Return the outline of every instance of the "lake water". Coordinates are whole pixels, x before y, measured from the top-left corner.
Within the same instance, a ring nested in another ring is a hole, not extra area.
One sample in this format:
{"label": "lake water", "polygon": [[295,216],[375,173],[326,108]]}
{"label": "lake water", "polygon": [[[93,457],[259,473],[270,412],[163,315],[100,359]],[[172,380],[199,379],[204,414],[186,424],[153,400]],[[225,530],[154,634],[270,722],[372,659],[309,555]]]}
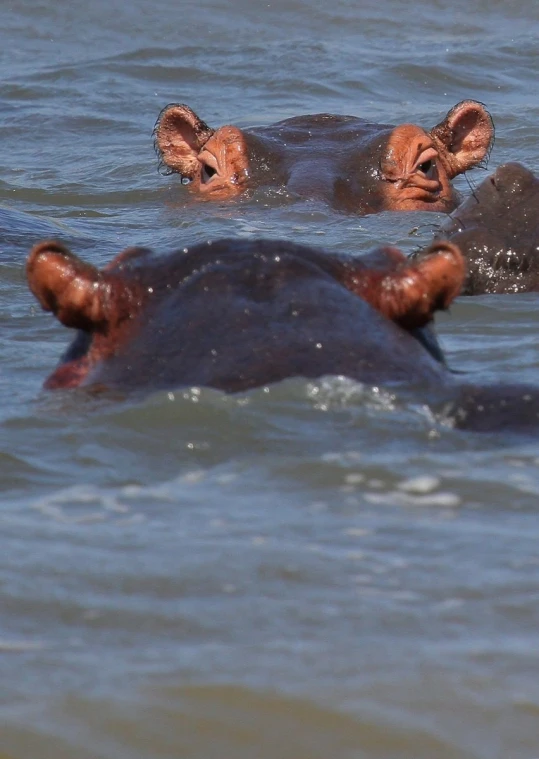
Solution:
{"label": "lake water", "polygon": [[[26,288],[23,265],[31,244],[55,236],[99,266],[127,246],[138,244],[164,251],[221,236],[272,236],[358,254],[383,241],[410,252],[429,240],[441,214],[388,214],[358,219],[272,191],[230,203],[211,204],[194,201],[176,177],[158,174],[151,129],[163,105],[185,101],[212,126],[265,124],[302,113],[341,112],[387,123],[410,121],[431,127],[459,100],[481,99],[492,113],[498,134],[488,169],[514,159],[539,172],[539,3],[535,0],[334,0],[152,0],[3,0],[0,12],[0,323],[0,548],[0,759],[537,759],[539,752],[539,446],[536,437],[454,431],[419,403],[411,404],[380,388],[365,388],[343,379],[295,380],[237,397],[197,388],[124,401],[104,400],[79,392],[45,393],[40,388],[68,341],[69,333],[41,310]],[[437,326],[450,365],[483,380],[538,381],[537,295],[461,298]],[[477,184],[486,174],[476,170],[467,179]]]}

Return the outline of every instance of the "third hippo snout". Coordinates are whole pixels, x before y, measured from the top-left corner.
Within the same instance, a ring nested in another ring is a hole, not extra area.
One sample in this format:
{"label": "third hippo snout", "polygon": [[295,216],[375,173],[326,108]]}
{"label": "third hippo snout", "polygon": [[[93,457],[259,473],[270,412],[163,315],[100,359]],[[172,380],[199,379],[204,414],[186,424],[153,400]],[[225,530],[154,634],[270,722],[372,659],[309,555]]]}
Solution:
{"label": "third hippo snout", "polygon": [[530,171],[519,163],[503,164],[477,188],[454,212],[438,233],[437,237],[449,239],[459,246],[466,260],[468,273],[463,290],[464,295],[476,295],[484,293],[519,293],[539,290],[539,179]]}

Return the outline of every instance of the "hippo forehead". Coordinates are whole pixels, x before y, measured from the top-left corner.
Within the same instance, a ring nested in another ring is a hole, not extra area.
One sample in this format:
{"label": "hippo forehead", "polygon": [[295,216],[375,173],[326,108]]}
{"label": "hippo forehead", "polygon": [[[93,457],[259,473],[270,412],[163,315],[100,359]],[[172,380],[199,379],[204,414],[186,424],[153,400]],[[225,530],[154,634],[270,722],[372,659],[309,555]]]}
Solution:
{"label": "hippo forehead", "polygon": [[276,137],[283,139],[289,144],[297,143],[302,144],[308,140],[322,139],[329,142],[336,143],[347,141],[354,137],[367,137],[380,132],[394,129],[392,125],[379,124],[353,116],[325,114],[310,115],[295,117],[277,122],[272,125],[249,130],[256,133],[272,134]]}
{"label": "hippo forehead", "polygon": [[364,152],[372,155],[373,143],[379,142],[381,149],[385,146],[394,127],[389,125],[378,124],[356,117],[321,114],[313,116],[302,116],[284,120],[273,125],[246,130],[247,133],[262,139],[269,149],[281,146],[286,149],[287,153],[297,158],[305,156],[304,148],[308,144],[309,152],[308,159],[313,155],[326,154],[330,159],[343,153],[349,154],[351,150]]}
{"label": "hippo forehead", "polygon": [[[338,207],[365,211],[378,210],[383,204],[381,187],[381,162],[388,151],[394,127],[373,123],[356,117],[321,114],[317,116],[305,116],[289,119],[268,127],[258,128],[244,134],[248,148],[251,179],[265,181],[269,178],[286,184],[288,190],[301,196],[320,197],[331,197]],[[365,208],[357,204],[359,196],[366,201]]]}

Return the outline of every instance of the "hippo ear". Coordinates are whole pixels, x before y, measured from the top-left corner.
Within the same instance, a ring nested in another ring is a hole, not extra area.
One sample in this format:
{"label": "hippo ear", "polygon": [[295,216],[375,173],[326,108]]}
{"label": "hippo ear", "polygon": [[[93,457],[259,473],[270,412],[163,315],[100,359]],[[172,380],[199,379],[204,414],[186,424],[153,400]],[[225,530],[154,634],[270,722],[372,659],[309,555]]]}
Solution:
{"label": "hippo ear", "polygon": [[491,116],[482,103],[470,99],[459,103],[450,110],[445,119],[433,128],[430,134],[440,152],[445,160],[450,178],[454,177],[479,164],[483,159],[488,158],[494,139],[494,126]]}
{"label": "hippo ear", "polygon": [[435,310],[446,309],[460,292],[465,275],[464,260],[458,247],[448,242],[441,241],[435,243],[417,259],[404,261],[401,266],[396,267],[391,263],[390,270],[382,273],[375,271],[370,277],[366,271],[362,277],[358,277],[355,291],[388,318],[409,329],[425,326],[433,317]]}
{"label": "hippo ear", "polygon": [[193,177],[199,167],[197,159],[198,154],[204,145],[214,132],[211,128],[196,115],[186,104],[172,104],[165,107],[161,112],[157,120],[154,130],[154,146],[162,162],[170,169],[187,177]]}
{"label": "hippo ear", "polygon": [[36,245],[30,252],[26,268],[29,287],[40,303],[44,310],[53,312],[58,319],[66,326],[89,331],[101,330],[107,322],[106,307],[109,286],[103,279],[102,275],[95,267],[82,261],[61,244],[54,241],[46,241]]}

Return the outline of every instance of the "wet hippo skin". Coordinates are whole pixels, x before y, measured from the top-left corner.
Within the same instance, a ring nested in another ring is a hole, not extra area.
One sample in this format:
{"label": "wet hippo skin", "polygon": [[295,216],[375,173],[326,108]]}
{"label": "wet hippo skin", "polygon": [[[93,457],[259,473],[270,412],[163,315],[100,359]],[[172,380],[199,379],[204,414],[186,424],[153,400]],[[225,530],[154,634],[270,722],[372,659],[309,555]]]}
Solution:
{"label": "wet hippo skin", "polygon": [[27,266],[29,286],[45,309],[53,312],[64,325],[80,330],[71,347],[45,386],[52,388],[99,384],[113,388],[170,388],[182,385],[204,385],[234,393],[294,376],[317,377],[326,374],[341,374],[366,382],[422,381],[438,385],[446,372],[429,325],[435,309],[446,308],[458,293],[465,273],[459,250],[445,243],[436,244],[421,262],[410,264],[396,248],[380,248],[363,258],[338,257],[314,248],[276,241],[222,240],[161,256],[136,247],[121,254],[102,272],[77,258],[57,242],[42,242],[31,251]]}
{"label": "wet hippo skin", "polygon": [[488,155],[494,136],[493,122],[483,104],[467,99],[453,107],[439,124],[429,131],[410,123],[394,126],[372,123],[357,117],[323,114],[294,117],[269,126],[243,129],[228,125],[213,130],[185,104],[171,104],[163,109],[154,128],[155,146],[162,164],[190,181],[190,190],[205,198],[222,199],[234,197],[251,188],[262,186],[283,187],[301,197],[325,200],[334,209],[361,214],[390,210],[414,210],[451,211],[458,205],[458,197],[450,183],[454,177],[479,164]]}
{"label": "wet hippo skin", "polygon": [[464,295],[476,295],[486,293],[518,293],[539,290],[539,179],[521,164],[509,163],[499,167],[491,176],[487,177],[468,199],[457,208],[438,233],[438,237],[450,239],[458,245],[466,260],[468,272],[463,290]]}
{"label": "wet hippo skin", "polygon": [[332,255],[320,249],[274,240],[221,240],[160,256],[141,248],[126,249],[102,271],[84,262],[55,240],[34,246],[27,263],[28,284],[45,310],[52,311],[64,325],[77,329],[75,339],[44,386],[50,389],[84,387],[95,390],[148,391],[186,386],[207,386],[230,392],[244,391],[295,376],[314,378],[329,374],[342,375],[369,384],[412,388],[423,403],[443,405],[445,416],[460,427],[485,431],[536,429],[539,425],[539,389],[521,385],[483,386],[466,382],[464,377],[448,370],[430,324],[436,309],[446,309],[460,290],[465,274],[464,261],[457,247],[447,242],[436,242],[418,260],[408,260],[394,247],[379,248],[361,258]]}

